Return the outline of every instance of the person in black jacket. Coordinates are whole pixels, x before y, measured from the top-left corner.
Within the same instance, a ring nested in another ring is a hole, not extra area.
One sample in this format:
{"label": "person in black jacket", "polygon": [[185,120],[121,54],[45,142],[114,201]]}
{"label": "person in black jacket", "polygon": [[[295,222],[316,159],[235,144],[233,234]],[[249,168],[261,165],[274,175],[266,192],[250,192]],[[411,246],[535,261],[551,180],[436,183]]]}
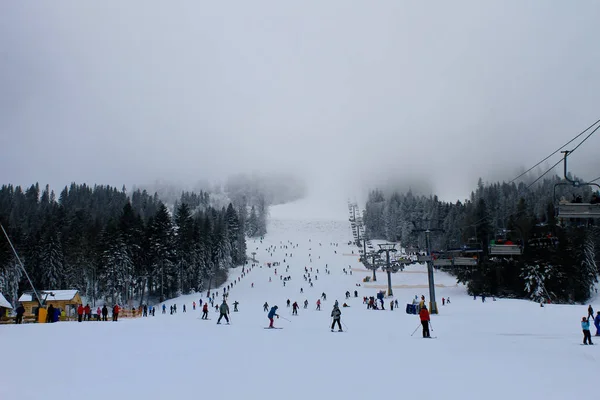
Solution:
{"label": "person in black jacket", "polygon": [[107,321],[108,311],[106,305],[104,305],[101,312],[102,314],[102,321]]}
{"label": "person in black jacket", "polygon": [[24,316],[25,310],[25,309],[21,303],[18,308],[17,306],[16,313],[16,318],[15,323],[18,324],[22,324],[23,314]]}
{"label": "person in black jacket", "polygon": [[341,311],[336,303],[333,308],[331,315],[333,319],[331,329],[333,332],[336,322],[338,325],[340,333],[342,331],[341,320],[340,322],[341,316]]}

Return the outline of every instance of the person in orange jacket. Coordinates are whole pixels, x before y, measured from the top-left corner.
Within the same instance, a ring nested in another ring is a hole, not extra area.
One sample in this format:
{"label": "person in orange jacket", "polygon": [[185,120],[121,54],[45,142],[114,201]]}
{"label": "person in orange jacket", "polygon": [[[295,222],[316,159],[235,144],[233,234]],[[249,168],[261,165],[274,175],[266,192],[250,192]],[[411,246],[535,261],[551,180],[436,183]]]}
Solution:
{"label": "person in orange jacket", "polygon": [[80,304],[77,309],[78,318],[78,322],[82,322],[82,320],[84,312],[84,307]]}
{"label": "person in orange jacket", "polygon": [[120,309],[118,305],[116,303],[115,306],[113,308],[113,320],[115,323],[118,319],[118,316]]}
{"label": "person in orange jacket", "polygon": [[420,311],[419,314],[421,322],[423,329],[423,338],[430,338],[429,323],[430,319],[430,315],[428,311],[426,306],[423,306]]}

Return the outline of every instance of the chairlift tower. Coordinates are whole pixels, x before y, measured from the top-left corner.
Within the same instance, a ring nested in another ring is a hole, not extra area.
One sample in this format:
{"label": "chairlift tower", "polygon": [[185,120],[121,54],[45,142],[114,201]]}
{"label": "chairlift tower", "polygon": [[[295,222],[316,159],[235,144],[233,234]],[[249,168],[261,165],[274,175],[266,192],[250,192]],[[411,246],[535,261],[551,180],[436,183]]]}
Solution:
{"label": "chairlift tower", "polygon": [[[434,232],[443,232],[443,229],[433,228],[426,229],[414,229],[413,232],[424,232],[426,237],[427,259],[428,281],[430,301],[430,310],[429,310],[431,314],[438,314],[438,310],[436,301],[435,296],[435,290],[433,261],[431,257],[431,247],[430,234]],[[413,225],[417,226],[413,221]]]}
{"label": "chairlift tower", "polygon": [[[375,282],[377,281],[376,276],[376,271],[379,267],[380,255],[378,252],[372,252],[367,255],[367,253],[363,256],[365,260],[364,264],[367,269],[372,270],[373,274],[372,281]],[[368,258],[366,257],[371,257],[373,262],[369,263]]]}
{"label": "chairlift tower", "polygon": [[392,266],[390,263],[390,252],[396,252],[397,250],[394,243],[383,243],[378,245],[381,249],[377,252],[380,253],[386,252],[386,265],[384,269],[386,271],[388,279],[388,296],[393,296],[393,293],[391,281],[391,272],[397,272],[399,268],[399,265]]}

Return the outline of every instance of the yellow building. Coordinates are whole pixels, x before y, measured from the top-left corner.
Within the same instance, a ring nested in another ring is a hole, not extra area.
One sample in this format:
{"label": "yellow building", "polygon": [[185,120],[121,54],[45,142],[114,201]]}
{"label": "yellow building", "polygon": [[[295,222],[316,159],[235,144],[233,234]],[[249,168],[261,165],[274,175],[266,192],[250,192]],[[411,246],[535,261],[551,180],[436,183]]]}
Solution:
{"label": "yellow building", "polygon": [[[48,308],[51,304],[55,308],[59,308],[61,311],[65,311],[67,316],[73,316],[77,315],[77,307],[83,303],[77,290],[46,290],[38,292],[39,297],[44,303],[44,307]],[[18,301],[23,304],[25,311],[25,316],[32,316],[36,314],[36,310],[39,306],[37,299],[31,291],[26,293],[22,294]]]}

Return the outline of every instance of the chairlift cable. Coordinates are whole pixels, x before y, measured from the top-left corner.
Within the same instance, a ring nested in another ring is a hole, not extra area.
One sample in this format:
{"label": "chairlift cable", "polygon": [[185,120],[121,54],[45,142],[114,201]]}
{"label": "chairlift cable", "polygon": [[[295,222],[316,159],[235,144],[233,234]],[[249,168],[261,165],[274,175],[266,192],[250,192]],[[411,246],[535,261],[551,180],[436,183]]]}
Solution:
{"label": "chairlift cable", "polygon": [[[515,181],[525,175],[560,151],[565,147],[578,138],[584,134],[600,122],[600,119],[599,119],[587,128],[572,139],[559,148],[548,156],[530,168],[516,177],[510,181],[508,182],[511,183]],[[585,141],[587,138],[583,140]]]}
{"label": "chairlift cable", "polygon": [[[549,172],[554,169],[557,165],[564,161],[563,160],[562,157],[558,162],[548,169],[540,176],[529,185],[528,184],[527,189],[531,188],[535,183],[536,183]],[[600,129],[600,125],[599,125],[590,133],[574,148],[567,153],[571,154],[576,150],[587,140],[597,131]]]}

